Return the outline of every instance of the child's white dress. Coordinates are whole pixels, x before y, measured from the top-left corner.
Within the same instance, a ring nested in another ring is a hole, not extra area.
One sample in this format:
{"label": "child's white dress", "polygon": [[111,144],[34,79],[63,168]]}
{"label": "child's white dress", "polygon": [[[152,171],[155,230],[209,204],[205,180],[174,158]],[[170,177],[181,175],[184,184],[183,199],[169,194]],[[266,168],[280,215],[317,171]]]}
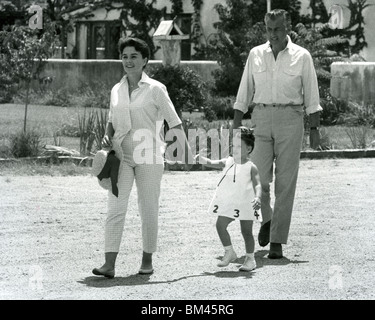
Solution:
{"label": "child's white dress", "polygon": [[235,219],[244,220],[255,220],[261,222],[262,219],[260,210],[254,211],[252,202],[255,196],[251,176],[252,161],[249,161],[243,164],[239,164],[235,163],[233,157],[228,157],[225,166],[223,170],[223,174],[219,182],[214,196],[209,207],[209,214],[214,213],[220,216],[224,216]]}

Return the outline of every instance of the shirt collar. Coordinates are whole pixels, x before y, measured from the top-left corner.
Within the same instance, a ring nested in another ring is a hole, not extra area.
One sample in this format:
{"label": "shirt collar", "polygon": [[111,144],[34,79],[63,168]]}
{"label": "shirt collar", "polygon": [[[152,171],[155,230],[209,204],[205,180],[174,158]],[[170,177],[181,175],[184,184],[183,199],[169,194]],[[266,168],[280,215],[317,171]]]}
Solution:
{"label": "shirt collar", "polygon": [[[291,49],[293,43],[289,35],[287,35],[287,44],[284,50],[283,51],[287,49]],[[270,43],[268,40],[265,45],[266,45],[266,52],[272,52],[272,47],[271,49]]]}
{"label": "shirt collar", "polygon": [[[151,79],[143,70],[142,75],[140,81],[138,83],[140,86],[142,83],[146,83],[150,84]],[[125,81],[127,84],[127,76],[126,73],[120,81],[120,83],[124,83]]]}

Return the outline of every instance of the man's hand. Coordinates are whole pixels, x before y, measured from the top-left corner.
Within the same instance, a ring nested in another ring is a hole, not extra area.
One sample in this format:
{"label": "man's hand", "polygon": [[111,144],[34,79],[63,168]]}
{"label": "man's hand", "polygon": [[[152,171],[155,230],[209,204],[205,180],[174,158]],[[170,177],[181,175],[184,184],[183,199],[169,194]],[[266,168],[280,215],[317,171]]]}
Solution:
{"label": "man's hand", "polygon": [[315,150],[319,148],[320,144],[320,136],[319,129],[310,129],[310,147]]}
{"label": "man's hand", "polygon": [[234,111],[234,115],[233,124],[231,130],[236,129],[241,126],[241,122],[244,114],[242,111],[235,109]]}
{"label": "man's hand", "polygon": [[315,150],[319,148],[320,144],[320,135],[319,131],[320,119],[320,112],[316,112],[309,115],[310,129],[310,147]]}

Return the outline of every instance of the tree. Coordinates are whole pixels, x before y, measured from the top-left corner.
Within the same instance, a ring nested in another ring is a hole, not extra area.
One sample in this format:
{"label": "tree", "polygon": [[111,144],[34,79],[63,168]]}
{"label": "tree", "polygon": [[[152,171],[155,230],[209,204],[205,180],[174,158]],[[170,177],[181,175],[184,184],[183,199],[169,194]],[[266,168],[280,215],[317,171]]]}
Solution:
{"label": "tree", "polygon": [[[300,13],[301,5],[301,1],[297,0],[280,0],[276,1],[271,1],[271,10],[276,9],[283,9],[288,11],[291,17],[292,23],[294,25],[300,22],[302,22]],[[264,22],[264,17],[267,11],[267,0],[253,0],[249,5],[249,16],[252,20],[252,24],[255,24],[259,22]]]}
{"label": "tree", "polygon": [[329,95],[329,83],[331,78],[330,67],[333,62],[341,61],[349,57],[344,57],[335,51],[335,47],[339,45],[345,44],[349,41],[346,37],[338,36],[326,37],[323,32],[330,28],[329,27],[328,23],[322,25],[318,27],[308,28],[300,22],[295,28],[296,31],[292,31],[291,35],[292,41],[303,47],[309,51],[312,57],[319,82],[320,92],[320,96],[323,98]]}
{"label": "tree", "polygon": [[364,48],[368,45],[365,38],[364,31],[364,27],[365,23],[364,21],[363,12],[366,8],[370,6],[370,4],[366,4],[367,0],[358,0],[354,1],[352,0],[348,0],[347,8],[349,9],[351,13],[350,17],[349,26],[345,29],[345,33],[348,38],[354,38],[356,42],[352,45],[350,45],[351,50],[351,54],[357,54]]}
{"label": "tree", "polygon": [[155,8],[154,6],[157,0],[153,0],[149,1],[145,0],[122,0],[123,6],[120,17],[125,25],[125,31],[129,31],[131,36],[137,37],[142,39],[149,45],[151,53],[151,59],[153,59],[155,53],[159,48],[155,47],[152,37],[151,30],[156,30],[163,16],[165,16],[166,8],[160,10]]}
{"label": "tree", "polygon": [[213,72],[215,83],[214,93],[221,96],[227,96],[236,95],[240,81],[243,68],[249,52],[251,48],[264,42],[265,40],[265,31],[263,23],[256,23],[254,26],[251,18],[251,8],[244,0],[227,0],[226,5],[220,4],[215,5],[215,9],[219,15],[219,22],[213,24],[217,32],[208,38],[208,43],[204,49],[206,57],[213,60],[217,60],[221,68]]}
{"label": "tree", "polygon": [[[201,47],[198,52],[200,57],[205,56],[206,59],[217,60],[222,69],[214,71],[215,84],[214,93],[221,96],[229,96],[236,95],[245,63],[250,50],[255,46],[262,44],[266,41],[264,21],[264,17],[267,11],[267,0],[256,0],[249,2],[242,0],[227,0],[225,4],[219,4],[215,5],[215,9],[218,13],[220,21],[214,24],[217,32],[209,37],[207,41],[207,45]],[[278,8],[287,10],[291,15],[292,20],[295,24],[300,21],[299,11],[302,3],[298,0],[281,0],[272,2],[272,9]]]}
{"label": "tree", "polygon": [[16,26],[0,32],[0,41],[2,45],[0,53],[0,58],[2,69],[1,75],[4,80],[6,78],[12,82],[24,83],[26,87],[26,95],[25,106],[24,125],[23,129],[26,133],[27,111],[29,100],[29,95],[31,80],[37,78],[45,64],[47,59],[51,57],[56,44],[55,31],[55,23],[44,23],[42,31],[37,29],[33,30],[28,27],[22,26]]}
{"label": "tree", "polygon": [[329,15],[326,8],[324,3],[323,0],[310,0],[310,4],[309,7],[312,13],[306,16],[305,17],[304,25],[307,27],[312,28],[316,26],[316,25],[319,26],[319,24],[324,24],[328,22],[329,20]]}

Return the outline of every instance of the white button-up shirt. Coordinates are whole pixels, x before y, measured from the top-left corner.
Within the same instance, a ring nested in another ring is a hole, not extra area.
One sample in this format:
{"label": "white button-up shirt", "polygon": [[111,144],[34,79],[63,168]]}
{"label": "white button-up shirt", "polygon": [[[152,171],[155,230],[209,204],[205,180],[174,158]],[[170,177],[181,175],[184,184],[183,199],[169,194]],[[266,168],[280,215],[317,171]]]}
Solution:
{"label": "white button-up shirt", "polygon": [[288,35],[288,41],[286,48],[280,52],[275,60],[269,41],[262,45],[255,47],[250,51],[241,80],[234,108],[246,113],[251,103],[278,104],[305,105],[307,115],[322,110],[319,99],[318,83],[311,55],[307,50],[293,43]]}
{"label": "white button-up shirt", "polygon": [[176,112],[173,104],[169,96],[165,85],[149,77],[143,72],[142,77],[138,84],[139,88],[135,89],[129,97],[129,91],[127,78],[126,74],[113,88],[112,87],[110,101],[109,120],[112,124],[115,132],[114,137],[120,145],[125,136],[130,132],[134,134],[137,130],[142,129],[145,133],[145,129],[151,135],[154,141],[154,149],[157,142],[164,140],[161,131],[164,120],[166,120],[170,128],[172,128],[182,123]]}

